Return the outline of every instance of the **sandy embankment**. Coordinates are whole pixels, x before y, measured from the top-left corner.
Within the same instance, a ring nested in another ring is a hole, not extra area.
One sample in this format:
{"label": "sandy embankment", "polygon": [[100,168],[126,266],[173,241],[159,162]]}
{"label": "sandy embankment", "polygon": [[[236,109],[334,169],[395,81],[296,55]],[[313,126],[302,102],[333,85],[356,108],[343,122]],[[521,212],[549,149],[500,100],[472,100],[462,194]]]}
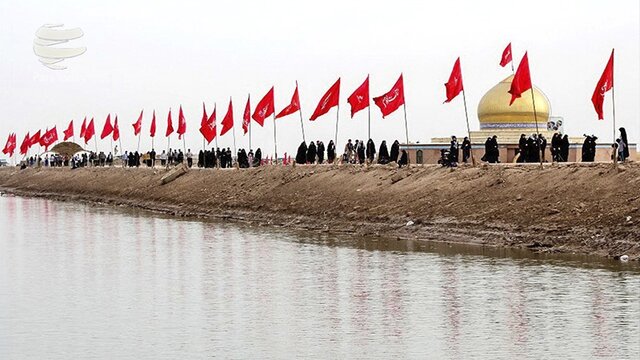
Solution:
{"label": "sandy embankment", "polygon": [[[359,235],[469,243],[514,247],[528,247],[536,251],[570,252],[608,256],[628,255],[636,261],[640,256],[640,166],[630,163],[617,172],[611,164],[562,164],[540,168],[536,165],[518,166],[507,165],[457,168],[453,170],[429,166],[399,170],[391,166],[328,166],[266,167],[243,170],[193,170],[168,185],[158,185],[164,170],[107,168],[69,169],[25,169],[5,168],[0,171],[0,187],[17,194],[126,205],[187,216],[219,217],[327,232],[345,232]],[[405,226],[410,219],[415,225]]]}

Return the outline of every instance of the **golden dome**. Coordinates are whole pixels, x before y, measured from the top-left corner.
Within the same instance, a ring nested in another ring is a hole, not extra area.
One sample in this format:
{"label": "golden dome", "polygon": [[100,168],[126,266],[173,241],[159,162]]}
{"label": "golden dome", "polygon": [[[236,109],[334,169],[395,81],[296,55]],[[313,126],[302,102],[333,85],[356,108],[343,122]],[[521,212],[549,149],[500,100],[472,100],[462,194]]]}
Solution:
{"label": "golden dome", "polygon": [[[515,100],[513,104],[509,106],[511,95],[508,91],[510,90],[513,74],[490,89],[482,98],[479,103],[477,111],[481,129],[500,128],[534,128],[535,124],[532,99],[530,89],[523,93],[521,97]],[[538,88],[534,86],[534,93],[538,126],[542,128],[546,128],[550,113],[550,104],[548,99]]]}

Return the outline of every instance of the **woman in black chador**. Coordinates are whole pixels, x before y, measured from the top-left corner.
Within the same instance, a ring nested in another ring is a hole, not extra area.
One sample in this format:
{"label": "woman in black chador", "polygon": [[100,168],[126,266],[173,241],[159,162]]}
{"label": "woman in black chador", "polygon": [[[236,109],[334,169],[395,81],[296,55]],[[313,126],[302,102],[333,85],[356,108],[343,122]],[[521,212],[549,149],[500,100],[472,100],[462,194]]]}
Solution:
{"label": "woman in black chador", "polygon": [[335,160],[336,156],[335,147],[333,140],[330,140],[328,144],[327,151],[327,159],[328,163],[333,164]]}
{"label": "woman in black chador", "polygon": [[564,135],[561,140],[560,147],[561,145],[561,156],[564,162],[568,161],[569,149],[570,145],[568,135]]}
{"label": "woman in black chador", "polygon": [[561,138],[559,134],[558,133],[554,133],[551,140],[551,147],[552,161],[555,162],[559,162],[560,154],[560,146]]}
{"label": "woman in black chador", "polygon": [[322,141],[317,141],[316,149],[317,153],[318,164],[322,164],[324,161],[324,157],[325,149],[324,145]]}
{"label": "woman in black chador", "polygon": [[481,160],[487,162],[492,162],[490,161],[491,155],[491,137],[488,137],[484,144],[485,150],[485,152]]}
{"label": "woman in black chador", "polygon": [[462,148],[463,158],[463,162],[466,163],[467,163],[471,153],[471,143],[468,137],[465,137],[463,141],[461,146]]}
{"label": "woman in black chador", "polygon": [[627,135],[625,127],[621,127],[620,129],[619,127],[620,135],[619,139],[620,138],[624,145],[623,153],[624,157],[623,161],[629,158],[630,154],[629,151],[629,147]]}
{"label": "woman in black chador", "polygon": [[408,155],[406,151],[407,150],[402,150],[400,159],[398,162],[399,167],[400,169],[403,165],[404,166],[408,165]]}
{"label": "woman in black chador", "polygon": [[359,164],[363,164],[365,160],[365,147],[363,141],[359,141],[357,148],[357,152]]}
{"label": "woman in black chador", "polygon": [[598,139],[594,136],[589,136],[585,135],[585,139],[583,143],[582,150],[582,161],[585,162],[593,162],[595,157],[595,140]]}
{"label": "woman in black chador", "polygon": [[302,142],[298,148],[295,160],[297,164],[305,164],[306,162],[307,150],[307,146],[305,142]]}
{"label": "woman in black chador", "polygon": [[380,146],[378,154],[378,163],[381,164],[388,164],[389,162],[389,155],[387,147],[386,142],[387,141],[383,140]]}
{"label": "woman in black chador", "polygon": [[204,151],[202,150],[200,150],[198,156],[198,158],[197,167],[200,168],[204,167]]}
{"label": "woman in black chador", "polygon": [[396,162],[398,161],[399,151],[399,144],[398,140],[395,140],[391,147],[390,154],[390,162]]}
{"label": "woman in black chador", "polygon": [[314,164],[316,160],[316,155],[317,155],[315,142],[311,141],[307,149],[306,160],[307,163],[310,164]]}
{"label": "woman in black chador", "polygon": [[451,162],[456,163],[459,161],[459,144],[458,144],[456,136],[452,136],[451,138],[450,153],[449,152],[450,160]]}
{"label": "woman in black chador", "polygon": [[518,149],[519,153],[519,156],[517,160],[517,163],[521,163],[526,162],[526,159],[528,155],[527,152],[527,139],[525,134],[521,134],[519,141]]}
{"label": "woman in black chador", "polygon": [[373,163],[375,156],[376,152],[375,147],[375,145],[372,139],[369,139],[366,146],[366,156],[368,163]]}
{"label": "woman in black chador", "polygon": [[255,153],[255,154],[252,166],[255,167],[257,167],[261,165],[262,155],[261,150],[262,149],[258,148]]}

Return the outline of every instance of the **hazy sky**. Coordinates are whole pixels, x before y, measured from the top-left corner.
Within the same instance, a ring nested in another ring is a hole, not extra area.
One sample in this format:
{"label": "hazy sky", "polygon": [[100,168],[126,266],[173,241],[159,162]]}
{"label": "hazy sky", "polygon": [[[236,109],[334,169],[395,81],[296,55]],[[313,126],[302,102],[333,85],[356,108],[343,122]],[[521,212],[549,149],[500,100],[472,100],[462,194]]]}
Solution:
{"label": "hazy sky", "polygon": [[[131,125],[144,108],[142,148],[150,146],[148,131],[152,109],[158,116],[157,150],[167,146],[164,134],[168,109],[183,105],[188,122],[187,147],[200,150],[203,141],[198,129],[204,100],[210,112],[217,103],[220,122],[231,96],[234,102],[237,147],[247,147],[247,136],[242,136],[240,123],[248,92],[254,104],[275,84],[276,111],[287,105],[298,80],[307,138],[328,141],[334,137],[335,110],[313,122],[307,121],[321,96],[341,76],[339,148],[347,138],[365,138],[368,118],[364,110],[351,119],[346,98],[370,73],[372,97],[386,92],[403,71],[410,141],[428,142],[432,136],[464,135],[466,130],[462,97],[444,105],[446,81],[456,58],[460,55],[472,130],[478,129],[476,108],[483,94],[512,71],[498,65],[503,48],[512,41],[516,64],[528,49],[533,82],[545,92],[551,101],[553,115],[565,117],[565,129],[572,137],[594,132],[603,141],[611,141],[611,93],[605,99],[605,121],[598,121],[589,98],[612,50],[616,48],[615,71],[617,124],[628,127],[630,141],[638,142],[640,119],[640,6],[638,0],[594,1],[539,0],[534,2],[506,1],[379,1],[327,0],[320,2],[285,0],[259,1],[103,1],[0,0],[0,106],[2,110],[1,147],[9,132],[17,132],[19,144],[25,132],[56,125],[60,133],[74,118],[77,135],[83,116],[95,117],[99,133],[108,112],[118,113],[124,149],[136,148]],[[44,23],[64,23],[66,27],[81,27],[86,35],[72,44],[89,48],[83,56],[64,61],[69,69],[57,72],[41,65],[31,49],[35,31]],[[405,139],[402,110],[383,120],[377,107],[371,106],[372,136],[378,145],[381,140]],[[301,140],[299,115],[294,114],[277,121],[279,153],[294,152]],[[253,125],[253,148],[260,146],[267,155],[273,152],[273,120],[268,120],[263,128]],[[219,140],[220,146],[233,146],[231,131]],[[97,142],[100,149],[108,150],[109,141]],[[179,143],[175,135],[171,144]]]}

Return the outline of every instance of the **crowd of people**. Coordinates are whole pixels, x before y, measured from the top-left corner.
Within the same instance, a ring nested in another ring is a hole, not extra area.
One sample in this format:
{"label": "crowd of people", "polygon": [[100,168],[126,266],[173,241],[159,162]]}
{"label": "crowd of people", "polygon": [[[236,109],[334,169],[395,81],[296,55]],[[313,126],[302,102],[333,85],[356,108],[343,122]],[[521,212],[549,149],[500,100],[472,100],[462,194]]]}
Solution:
{"label": "crowd of people", "polygon": [[[346,164],[383,164],[396,163],[401,167],[408,164],[408,156],[406,150],[400,151],[400,145],[398,141],[394,141],[390,153],[385,139],[382,141],[377,152],[375,144],[372,139],[368,139],[366,147],[363,140],[356,140],[353,143],[349,138],[339,161]],[[295,160],[296,164],[321,164],[325,163],[325,150],[326,152],[326,163],[336,163],[336,149],[333,140],[330,140],[326,148],[322,141],[310,142],[308,146],[306,142],[302,142],[298,148]]]}
{"label": "crowd of people", "polygon": [[[70,157],[53,153],[43,156],[30,156],[22,162],[21,167],[63,167],[110,166],[114,165],[114,160],[119,158],[122,167],[158,166],[171,167],[184,163],[189,167],[196,165],[199,168],[229,168],[233,167],[248,168],[273,163],[273,159],[263,158],[261,149],[247,151],[241,147],[233,158],[231,148],[215,148],[200,150],[195,164],[193,154],[189,148],[185,153],[179,149],[169,149],[159,154],[154,149],[144,153],[126,151],[118,157],[117,146],[114,150],[115,156],[110,153],[82,152]],[[387,164],[394,163],[401,167],[409,163],[407,151],[400,148],[400,144],[396,139],[389,150],[385,139],[377,149],[374,142],[371,138],[367,142],[348,139],[341,156],[337,156],[335,144],[332,139],[326,147],[321,140],[301,143],[293,160],[285,154],[282,165],[299,164],[332,164],[338,162],[345,164]],[[547,139],[541,134],[532,134],[528,136],[521,134],[516,151],[515,163],[536,163],[549,161],[546,157]],[[449,149],[441,149],[439,164],[450,167],[457,166],[458,162],[469,163],[471,156],[471,141],[466,136],[460,144],[456,136],[452,136]],[[567,162],[569,157],[570,142],[568,135],[554,133],[551,140],[550,152],[552,162]],[[615,153],[618,161],[623,162],[629,158],[629,146],[625,128],[619,128],[620,135],[613,146],[612,161]],[[485,141],[484,152],[481,161],[492,163],[500,163],[498,137],[494,135]],[[593,162],[596,157],[596,135],[585,135],[581,150],[581,162]]]}
{"label": "crowd of people", "polygon": [[[515,162],[520,163],[532,163],[547,162],[546,156],[547,140],[543,134],[531,134],[528,138],[525,134],[521,134],[516,151]],[[460,149],[462,151],[462,163],[468,163],[471,152],[471,143],[466,136],[461,144],[458,143],[456,136],[452,136],[449,149],[441,149],[439,163],[444,166],[453,167],[458,165]],[[550,150],[553,162],[567,162],[569,158],[570,140],[567,134],[553,133]],[[612,160],[616,155],[618,161],[623,162],[629,158],[629,145],[625,128],[619,128],[620,136],[613,145]],[[494,135],[485,141],[485,151],[480,161],[491,163],[500,163],[498,137]],[[596,136],[585,134],[581,152],[581,162],[594,162],[596,155]]]}

